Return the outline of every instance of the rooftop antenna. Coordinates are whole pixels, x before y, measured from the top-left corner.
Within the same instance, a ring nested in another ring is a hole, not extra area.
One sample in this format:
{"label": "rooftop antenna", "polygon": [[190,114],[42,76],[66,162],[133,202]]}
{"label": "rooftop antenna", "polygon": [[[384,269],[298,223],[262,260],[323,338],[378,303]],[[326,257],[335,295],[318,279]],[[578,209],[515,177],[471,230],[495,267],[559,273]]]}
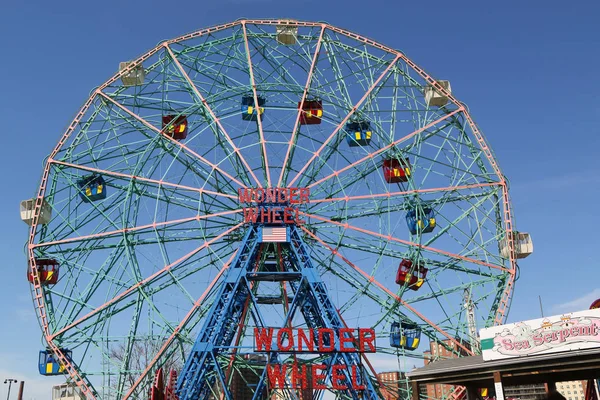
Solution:
{"label": "rooftop antenna", "polygon": [[541,295],[538,295],[540,307],[541,315],[542,318],[544,318],[544,314],[543,310],[542,303]]}

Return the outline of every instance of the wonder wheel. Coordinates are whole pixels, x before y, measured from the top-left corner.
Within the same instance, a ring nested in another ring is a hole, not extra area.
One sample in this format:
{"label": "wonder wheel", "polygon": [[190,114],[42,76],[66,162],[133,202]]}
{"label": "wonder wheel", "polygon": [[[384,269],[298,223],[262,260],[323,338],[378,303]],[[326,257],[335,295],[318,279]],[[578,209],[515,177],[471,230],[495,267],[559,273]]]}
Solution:
{"label": "wonder wheel", "polygon": [[[180,372],[178,392],[182,399],[194,390],[206,398],[308,398],[310,389],[277,389],[265,379],[265,363],[303,362],[333,364],[331,353],[257,353],[254,327],[307,328],[373,328],[376,335],[376,353],[345,356],[337,363],[360,366],[360,380],[368,389],[334,391],[330,373],[325,380],[327,389],[312,388],[319,399],[331,391],[343,398],[374,398],[371,391],[400,390],[405,397],[409,391],[400,373],[394,382],[375,373],[406,370],[438,356],[442,348],[458,356],[477,352],[475,329],[501,323],[508,312],[516,271],[516,259],[531,253],[531,238],[513,227],[506,181],[489,146],[465,106],[452,95],[449,81],[434,79],[401,52],[329,24],[288,20],[240,20],[167,40],[135,60],[121,63],[118,73],[93,91],[46,161],[37,197],[21,204],[21,216],[31,227],[28,245],[28,276],[47,348],[40,352],[40,374],[63,374],[88,399],[146,398],[159,367]],[[227,292],[235,269],[247,268],[236,280],[237,292]]]}

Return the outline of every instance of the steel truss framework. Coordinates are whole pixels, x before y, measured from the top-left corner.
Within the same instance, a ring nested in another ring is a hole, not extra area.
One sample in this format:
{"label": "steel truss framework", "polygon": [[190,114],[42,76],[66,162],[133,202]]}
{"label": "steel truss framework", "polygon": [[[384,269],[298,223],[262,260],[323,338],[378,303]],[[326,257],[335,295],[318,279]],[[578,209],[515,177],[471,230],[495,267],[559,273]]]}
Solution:
{"label": "steel truss framework", "polygon": [[[391,322],[401,320],[418,324],[426,337],[456,352],[471,352],[463,339],[469,334],[462,299],[467,287],[477,308],[478,327],[502,323],[509,307],[516,271],[513,242],[508,240],[510,258],[500,256],[499,241],[512,237],[513,227],[507,184],[485,139],[464,105],[403,54],[357,34],[323,23],[271,20],[243,20],[198,31],[160,44],[95,90],[76,116],[45,163],[27,249],[30,270],[38,257],[49,257],[60,261],[60,280],[55,286],[43,286],[36,275],[31,291],[47,345],[65,365],[68,376],[90,398],[143,398],[157,368],[172,359],[185,358],[208,318],[239,248],[244,230],[237,189],[251,187],[310,187],[310,203],[300,208],[307,224],[299,228],[314,264],[341,317],[350,327],[369,323],[379,334],[377,358],[398,356],[402,369],[411,358],[422,358],[422,351],[399,352],[385,343]],[[392,282],[399,262],[403,257],[424,262],[430,270],[425,283],[417,292]],[[432,233],[410,235],[403,219],[407,211],[426,206],[436,209],[437,227]],[[390,185],[382,178],[381,163],[389,157],[405,157],[412,163],[409,181]],[[97,173],[106,180],[107,198],[85,204],[79,196],[78,178]],[[254,320],[245,318],[236,333],[236,357],[230,361],[230,377],[243,370]],[[367,146],[349,147],[344,134],[347,121],[369,120],[374,135]],[[188,116],[188,137],[179,141],[161,133],[161,118],[166,114]],[[324,103],[321,125],[301,125],[298,104],[317,97]],[[266,98],[264,118],[248,122],[240,118],[240,97]],[[281,24],[298,27],[297,43],[286,47],[276,41],[276,26]],[[450,100],[444,107],[428,107],[422,97],[426,85],[432,85]],[[120,78],[138,66],[145,68],[145,81],[139,86],[123,86]],[[133,350],[139,343],[148,343],[145,367],[136,370]],[[43,199],[52,206],[53,218],[46,226],[37,223]],[[287,304],[276,304],[268,313],[285,316]],[[267,296],[281,296],[284,285],[280,282]],[[59,349],[72,349],[73,359],[66,359]],[[119,347],[125,355],[117,359],[112,356]]]}
{"label": "steel truss framework", "polygon": [[[234,361],[238,343],[233,344],[238,328],[246,324],[243,319],[246,314],[255,327],[268,328],[269,315],[264,315],[260,305],[283,298],[260,294],[260,281],[287,283],[285,302],[286,313],[278,326],[291,329],[297,313],[302,314],[304,323],[309,329],[324,328],[333,329],[336,334],[343,328],[347,328],[328,294],[327,290],[309,256],[309,249],[304,243],[299,229],[292,225],[289,243],[278,244],[261,243],[258,227],[254,226],[248,229],[230,269],[225,276],[220,290],[188,358],[178,383],[178,393],[181,400],[215,397],[222,393],[226,399],[235,399],[229,388],[227,365]],[[352,365],[362,371],[360,356],[357,352],[349,353],[335,351],[323,361],[328,366],[327,375],[331,376],[331,367],[333,363],[345,366],[345,378],[342,385],[348,388],[343,395],[353,399],[376,399],[380,397],[371,379],[363,379],[367,374],[360,373],[360,383],[365,385],[365,390],[353,390]],[[263,368],[254,389],[254,399],[265,398],[268,383],[267,370]],[[283,364],[285,360],[276,351],[263,358],[265,363]],[[286,398],[297,398],[295,390],[289,388]],[[294,388],[294,382],[290,379],[286,386]],[[292,363],[296,357],[289,357]],[[331,344],[327,336],[327,345]]]}

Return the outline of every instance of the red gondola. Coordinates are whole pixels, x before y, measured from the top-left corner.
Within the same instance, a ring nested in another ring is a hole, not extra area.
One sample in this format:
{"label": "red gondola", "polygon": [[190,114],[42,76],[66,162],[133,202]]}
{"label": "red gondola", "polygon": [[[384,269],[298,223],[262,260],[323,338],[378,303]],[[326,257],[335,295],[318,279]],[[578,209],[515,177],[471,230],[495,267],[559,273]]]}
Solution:
{"label": "red gondola", "polygon": [[188,126],[187,116],[183,115],[166,115],[162,117],[162,122],[163,134],[164,134],[176,140],[181,140],[187,138]]}
{"label": "red gondola", "polygon": [[[302,112],[300,116],[300,124],[305,125],[320,124],[323,114],[323,108],[321,100],[305,100],[302,108]],[[301,106],[301,102],[298,103],[298,108],[302,107]]]}
{"label": "red gondola", "polygon": [[400,263],[398,269],[396,279],[396,283],[400,285],[407,284],[409,289],[417,291],[423,284],[425,280],[427,275],[428,269],[421,265],[417,265],[413,271],[413,263],[411,260],[403,259]]}
{"label": "red gondola", "polygon": [[388,159],[384,160],[382,165],[384,177],[387,183],[392,183],[407,182],[411,174],[411,169],[410,160],[401,158],[403,159]]}
{"label": "red gondola", "polygon": [[[47,259],[43,258],[41,259],[35,259],[35,263],[40,282],[42,286],[53,285],[57,283],[59,275],[59,263],[54,259]],[[28,268],[27,274],[27,278],[30,283],[34,284],[34,276],[32,272]]]}

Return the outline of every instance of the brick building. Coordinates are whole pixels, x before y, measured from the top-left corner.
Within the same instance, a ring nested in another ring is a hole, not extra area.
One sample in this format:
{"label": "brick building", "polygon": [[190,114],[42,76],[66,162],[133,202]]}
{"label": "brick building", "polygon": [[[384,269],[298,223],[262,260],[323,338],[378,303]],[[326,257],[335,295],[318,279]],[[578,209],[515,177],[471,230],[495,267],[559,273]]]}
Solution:
{"label": "brick building", "polygon": [[[463,349],[457,346],[455,343],[448,339],[438,342],[430,340],[430,349],[424,352],[424,364],[426,365],[439,359],[456,358],[460,356],[468,356],[469,354]],[[441,399],[439,398],[447,397],[453,387],[451,385],[438,384],[434,385],[427,385],[427,397]],[[455,339],[466,348],[470,348],[470,344],[463,340]],[[448,350],[446,346],[450,347],[452,351]]]}
{"label": "brick building", "polygon": [[401,381],[405,380],[404,374],[398,371],[393,371],[389,372],[378,373],[377,376],[382,385],[381,392],[383,396],[383,400],[396,400],[400,398],[400,387]]}

